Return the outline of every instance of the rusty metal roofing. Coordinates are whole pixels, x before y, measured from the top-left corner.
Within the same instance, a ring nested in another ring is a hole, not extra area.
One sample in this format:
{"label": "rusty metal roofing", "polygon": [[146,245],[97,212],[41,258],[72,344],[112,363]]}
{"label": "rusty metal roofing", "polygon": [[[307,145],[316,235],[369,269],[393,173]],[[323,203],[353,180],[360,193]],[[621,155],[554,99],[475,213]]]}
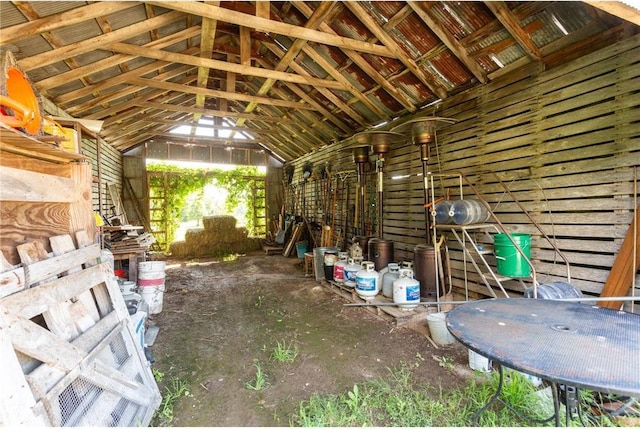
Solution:
{"label": "rusty metal roofing", "polygon": [[[396,118],[414,114],[421,108],[538,61],[551,68],[560,61],[564,50],[574,58],[640,32],[640,15],[633,7],[617,2],[412,2],[403,1],[295,2],[175,2],[61,1],[16,2],[0,1],[0,51],[10,51],[39,93],[72,116],[105,121],[101,133],[106,142],[123,153],[200,118],[214,120],[218,129],[229,123],[253,138],[242,142],[265,150],[281,161],[294,159],[330,143]],[[210,145],[231,147],[238,141],[224,129],[212,137]]]}

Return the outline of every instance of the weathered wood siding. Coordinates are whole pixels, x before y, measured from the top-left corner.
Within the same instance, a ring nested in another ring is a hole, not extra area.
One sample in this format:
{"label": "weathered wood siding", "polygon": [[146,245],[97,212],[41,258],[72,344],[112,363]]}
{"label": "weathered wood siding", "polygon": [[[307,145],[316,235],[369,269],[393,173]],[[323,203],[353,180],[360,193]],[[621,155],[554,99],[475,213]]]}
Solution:
{"label": "weathered wood siding", "polygon": [[[435,108],[426,108],[424,114],[456,118],[457,123],[439,128],[428,165],[431,173],[463,172],[509,230],[532,234],[532,258],[540,284],[566,279],[564,264],[494,177],[495,173],[568,258],[571,264],[572,283],[586,293],[600,293],[633,215],[634,205],[634,172],[640,160],[640,39],[636,37],[548,71],[526,68],[474,90],[449,98]],[[394,240],[395,260],[412,259],[414,245],[425,242],[424,197],[419,147],[408,142],[393,146],[385,164],[384,191],[384,239]],[[315,169],[329,162],[330,170],[351,172],[345,183],[350,190],[348,204],[338,199],[336,210],[337,223],[348,216],[347,238],[355,233],[352,225],[355,191],[355,167],[349,151],[339,151],[345,146],[333,145],[295,161],[293,185],[286,191],[289,201],[298,200],[298,206],[289,210],[300,211],[304,202],[309,220],[322,221],[317,202],[323,193],[317,189],[320,181],[301,183],[302,165],[310,161]],[[454,285],[462,287],[464,273],[461,253],[450,239]],[[452,200],[460,197],[454,180],[435,180],[435,197],[442,196],[449,188]],[[367,194],[375,198],[375,176],[371,172]],[[471,286],[471,293],[486,294],[485,286]],[[510,289],[521,293],[523,287],[514,282],[508,284]],[[471,268],[469,274],[471,282],[479,280]],[[471,196],[470,187],[464,186],[465,197]]]}
{"label": "weathered wood siding", "polygon": [[[92,194],[94,205],[94,211],[107,215],[111,215],[111,207],[116,204],[112,202],[108,191],[107,184],[111,183],[115,183],[121,195],[123,191],[122,176],[122,154],[118,151],[110,146],[100,139],[87,138],[83,138],[81,144],[81,149],[82,153],[91,159],[93,179]],[[100,211],[100,200],[103,203]]]}

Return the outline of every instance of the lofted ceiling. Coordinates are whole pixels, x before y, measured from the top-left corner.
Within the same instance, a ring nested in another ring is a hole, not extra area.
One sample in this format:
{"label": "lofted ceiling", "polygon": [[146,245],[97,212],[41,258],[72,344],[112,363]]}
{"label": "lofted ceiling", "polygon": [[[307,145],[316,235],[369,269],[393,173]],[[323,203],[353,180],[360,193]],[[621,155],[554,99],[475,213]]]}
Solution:
{"label": "lofted ceiling", "polygon": [[[449,97],[526,66],[551,68],[640,33],[640,11],[621,2],[486,1],[440,2],[385,1],[371,2],[180,1],[170,2],[0,1],[0,50],[11,51],[39,94],[74,117],[104,121],[101,135],[108,144],[124,153],[149,141],[251,148],[265,151],[282,161],[289,161],[359,132],[408,116]],[[181,126],[191,134],[178,135],[170,132]]]}

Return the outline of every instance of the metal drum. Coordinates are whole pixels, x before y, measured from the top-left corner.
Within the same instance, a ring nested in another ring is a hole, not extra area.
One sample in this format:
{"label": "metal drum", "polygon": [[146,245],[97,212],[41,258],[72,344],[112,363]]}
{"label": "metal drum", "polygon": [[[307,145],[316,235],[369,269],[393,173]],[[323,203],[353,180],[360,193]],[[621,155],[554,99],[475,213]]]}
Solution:
{"label": "metal drum", "polygon": [[437,283],[436,254],[434,246],[423,244],[419,244],[414,247],[414,278],[420,282],[420,296],[428,301],[437,301]]}
{"label": "metal drum", "polygon": [[367,258],[368,246],[368,242],[374,237],[372,236],[354,236],[353,238],[353,242],[358,242],[359,245],[362,249],[364,258]]}
{"label": "metal drum", "polygon": [[394,245],[393,241],[376,238],[371,238],[368,243],[368,260],[375,263],[375,271],[380,271],[387,267],[388,263],[393,261],[394,257]]}

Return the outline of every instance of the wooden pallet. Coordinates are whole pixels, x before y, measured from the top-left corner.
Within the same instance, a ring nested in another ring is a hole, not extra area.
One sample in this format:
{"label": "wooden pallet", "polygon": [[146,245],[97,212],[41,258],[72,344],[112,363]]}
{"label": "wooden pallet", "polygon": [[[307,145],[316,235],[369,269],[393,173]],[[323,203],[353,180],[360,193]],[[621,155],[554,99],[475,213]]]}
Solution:
{"label": "wooden pallet", "polygon": [[[412,309],[405,310],[395,306],[383,305],[385,306],[366,306],[360,307],[385,320],[393,323],[397,327],[403,326],[415,321],[425,321],[428,314],[434,311],[422,305]],[[348,287],[341,283],[324,279],[321,283],[333,292],[353,303],[392,303],[393,300],[382,295],[378,295],[370,300],[366,300],[360,297],[353,288]]]}
{"label": "wooden pallet", "polygon": [[76,250],[70,235],[50,237],[53,255],[48,254],[39,241],[18,246],[22,267],[11,267],[11,271],[22,270],[24,275],[15,277],[16,281],[0,289],[0,376],[3,386],[0,390],[0,426],[147,426],[162,400],[109,263],[99,263],[100,249],[96,243]]}
{"label": "wooden pallet", "polygon": [[275,246],[263,245],[261,250],[264,250],[266,255],[280,254],[284,251],[282,246]]}

